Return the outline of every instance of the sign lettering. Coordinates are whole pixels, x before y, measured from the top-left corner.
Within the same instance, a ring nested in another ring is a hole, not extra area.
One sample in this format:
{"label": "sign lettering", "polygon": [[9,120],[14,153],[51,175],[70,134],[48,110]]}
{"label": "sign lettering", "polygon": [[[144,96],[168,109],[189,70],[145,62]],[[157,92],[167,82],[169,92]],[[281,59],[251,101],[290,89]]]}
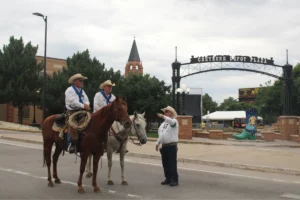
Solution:
{"label": "sign lettering", "polygon": [[270,59],[257,57],[253,56],[252,57],[248,56],[234,56],[234,57],[227,55],[220,55],[212,56],[214,55],[211,55],[207,56],[203,56],[197,57],[191,56],[191,63],[196,63],[215,62],[239,62],[254,63],[272,65],[274,65],[274,61],[272,57]]}

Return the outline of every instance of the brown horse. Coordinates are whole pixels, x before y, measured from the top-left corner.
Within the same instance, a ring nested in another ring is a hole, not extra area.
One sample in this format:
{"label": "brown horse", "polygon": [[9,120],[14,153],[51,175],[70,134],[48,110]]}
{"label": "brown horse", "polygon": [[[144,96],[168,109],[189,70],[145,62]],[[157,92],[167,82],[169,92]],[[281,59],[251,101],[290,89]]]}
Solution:
{"label": "brown horse", "polygon": [[[98,163],[100,158],[103,154],[103,147],[102,143],[107,141],[107,133],[114,121],[118,121],[122,123],[125,127],[129,128],[131,125],[131,121],[128,115],[127,110],[127,105],[125,101],[121,98],[117,97],[112,103],[106,106],[94,113],[93,112],[91,120],[87,128],[83,132],[84,135],[80,143],[81,155],[80,173],[78,181],[78,193],[84,193],[84,190],[82,186],[82,178],[87,160],[88,156],[92,154],[93,156],[93,175],[92,184],[94,188],[94,192],[100,192],[100,189],[97,184],[96,180],[98,167]],[[57,164],[59,156],[63,149],[64,145],[63,140],[59,137],[59,133],[52,130],[52,127],[55,121],[56,115],[52,115],[45,119],[42,125],[42,131],[44,143],[44,163],[46,162],[48,170],[48,186],[53,187],[54,185],[52,181],[51,172],[50,173],[52,147],[55,142],[56,147],[55,151],[53,155],[53,178],[55,179],[55,183],[62,183],[58,177],[57,172]]]}

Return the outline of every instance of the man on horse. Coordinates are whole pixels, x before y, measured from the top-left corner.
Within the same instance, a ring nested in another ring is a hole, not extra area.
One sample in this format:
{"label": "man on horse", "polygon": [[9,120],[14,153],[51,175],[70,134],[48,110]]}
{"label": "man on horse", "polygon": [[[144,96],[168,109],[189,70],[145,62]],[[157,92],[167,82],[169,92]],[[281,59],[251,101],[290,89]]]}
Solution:
{"label": "man on horse", "polygon": [[[109,104],[115,100],[115,96],[112,93],[112,87],[116,85],[110,81],[112,80],[106,80],[106,81],[100,84],[100,87],[101,91],[96,93],[94,99],[94,112],[98,111],[99,110],[105,106]],[[106,142],[104,145],[104,149],[106,152]]]}
{"label": "man on horse", "polygon": [[[83,86],[83,81],[87,79],[87,77],[85,77],[80,74],[75,74],[69,78],[68,83],[73,85],[69,86],[65,92],[65,103],[67,118],[67,120],[69,116],[77,111],[85,109],[85,110],[89,111],[90,109],[90,103],[88,97],[82,88]],[[72,154],[76,152],[76,148],[78,141],[78,133],[74,129],[69,126],[69,134],[71,135],[72,141],[68,149],[68,152]]]}

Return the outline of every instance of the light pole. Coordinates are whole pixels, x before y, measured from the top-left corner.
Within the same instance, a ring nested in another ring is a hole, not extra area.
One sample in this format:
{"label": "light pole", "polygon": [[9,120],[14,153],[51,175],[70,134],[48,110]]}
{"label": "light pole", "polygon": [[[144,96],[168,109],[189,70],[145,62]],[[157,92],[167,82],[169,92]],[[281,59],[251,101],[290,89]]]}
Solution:
{"label": "light pole", "polygon": [[188,89],[186,84],[182,84],[180,88],[177,88],[176,93],[177,91],[177,97],[179,97],[179,94],[182,93],[182,100],[183,110],[184,111],[180,112],[181,109],[180,108],[179,98],[177,98],[178,100],[177,99],[178,108],[177,108],[179,113],[183,115],[186,115],[185,108],[185,94],[188,93],[186,94],[190,93],[191,89],[189,87]]}
{"label": "light pole", "polygon": [[42,17],[45,23],[45,37],[44,54],[44,69],[43,86],[42,102],[43,110],[43,121],[44,121],[46,117],[45,108],[45,101],[46,85],[46,58],[47,42],[47,16],[42,15],[44,14],[38,13],[34,13],[32,14],[37,16]]}

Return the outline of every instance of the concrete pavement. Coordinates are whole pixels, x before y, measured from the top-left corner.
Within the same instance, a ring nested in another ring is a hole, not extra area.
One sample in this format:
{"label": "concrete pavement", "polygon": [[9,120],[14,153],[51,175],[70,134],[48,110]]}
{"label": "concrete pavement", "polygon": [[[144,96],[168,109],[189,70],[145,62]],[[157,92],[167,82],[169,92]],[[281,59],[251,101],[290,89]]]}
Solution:
{"label": "concrete pavement", "polygon": [[[251,146],[221,145],[185,144],[181,142],[178,146],[179,149],[178,154],[178,162],[201,164],[236,168],[241,169],[245,169],[259,171],[280,173],[300,175],[300,152],[299,148],[276,147],[262,146]],[[128,142],[128,147],[129,151],[128,155],[138,157],[160,159],[159,153],[155,151],[155,143],[150,141],[146,145],[140,146],[136,146]],[[42,144],[42,136],[38,133],[23,133],[4,131],[0,131],[0,139],[19,141],[24,141],[38,144]]]}
{"label": "concrete pavement", "polygon": [[[127,156],[125,166],[126,177],[130,186],[124,186],[120,185],[121,180],[120,175],[120,168],[118,162],[114,161],[112,172],[113,178],[116,185],[112,186],[106,186],[107,164],[106,159],[103,159],[103,168],[99,167],[99,171],[98,182],[102,190],[102,194],[94,194],[91,186],[91,180],[84,178],[86,194],[77,194],[77,189],[76,184],[79,173],[79,159],[75,165],[75,157],[68,154],[60,158],[58,165],[58,174],[63,183],[52,188],[48,188],[46,179],[47,169],[42,167],[42,149],[40,145],[0,140],[0,150],[1,154],[0,169],[0,182],[2,183],[0,189],[0,199],[289,199],[289,197],[299,198],[299,191],[300,181],[298,176],[257,172],[209,166],[205,166],[186,163],[178,163],[179,172],[180,186],[173,188],[166,186],[161,186],[160,182],[163,178],[162,168],[159,160],[145,159]],[[114,160],[118,159],[115,154]]]}

